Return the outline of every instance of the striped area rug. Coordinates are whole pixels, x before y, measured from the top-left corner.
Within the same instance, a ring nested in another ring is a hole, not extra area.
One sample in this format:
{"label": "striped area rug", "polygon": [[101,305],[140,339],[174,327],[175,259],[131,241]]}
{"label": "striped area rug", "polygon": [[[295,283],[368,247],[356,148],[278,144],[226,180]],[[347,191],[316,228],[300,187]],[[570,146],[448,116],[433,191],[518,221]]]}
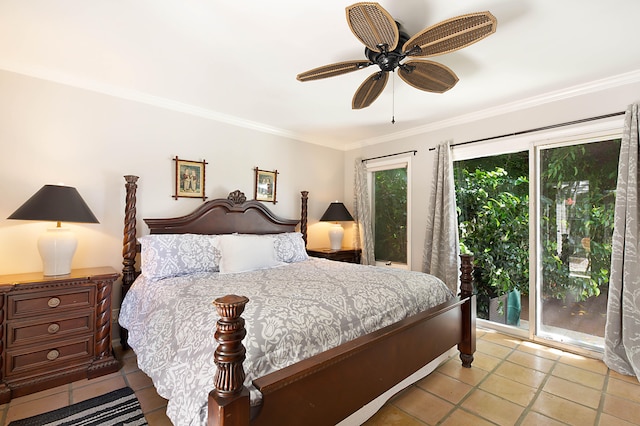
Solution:
{"label": "striped area rug", "polygon": [[12,421],[8,426],[114,426],[118,425],[139,426],[147,424],[140,405],[132,389],[127,387],[84,401],[46,413],[20,420]]}

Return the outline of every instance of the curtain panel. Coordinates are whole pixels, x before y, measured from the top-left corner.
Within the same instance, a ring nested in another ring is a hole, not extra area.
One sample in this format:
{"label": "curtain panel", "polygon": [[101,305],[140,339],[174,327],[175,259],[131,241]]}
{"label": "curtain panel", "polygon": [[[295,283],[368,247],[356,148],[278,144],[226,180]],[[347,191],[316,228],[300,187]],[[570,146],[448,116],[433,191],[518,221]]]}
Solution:
{"label": "curtain panel", "polygon": [[368,265],[375,265],[374,244],[373,229],[371,217],[368,184],[366,165],[360,157],[355,160],[354,177],[354,203],[355,235],[355,247],[362,249],[361,258],[361,264]]}
{"label": "curtain panel", "polygon": [[459,248],[458,227],[453,170],[453,166],[450,153],[450,145],[448,141],[439,144],[436,148],[429,204],[426,214],[427,218],[426,234],[423,255],[423,272],[429,273],[442,279],[453,292],[458,293]]}
{"label": "curtain panel", "polygon": [[638,105],[629,105],[625,115],[625,127],[622,138],[617,182],[615,208],[611,266],[605,332],[605,346],[604,361],[608,367],[622,374],[640,376],[640,263],[638,247],[639,216],[638,211],[638,178],[639,116]]}

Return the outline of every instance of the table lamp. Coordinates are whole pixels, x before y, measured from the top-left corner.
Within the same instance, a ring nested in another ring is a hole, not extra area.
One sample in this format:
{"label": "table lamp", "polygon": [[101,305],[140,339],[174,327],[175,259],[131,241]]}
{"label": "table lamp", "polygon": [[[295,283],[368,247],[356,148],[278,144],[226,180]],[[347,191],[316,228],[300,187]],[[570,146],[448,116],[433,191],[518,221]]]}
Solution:
{"label": "table lamp", "polygon": [[343,203],[337,201],[331,203],[319,221],[335,222],[329,229],[330,248],[333,250],[338,250],[342,247],[342,243],[344,232],[342,225],[337,222],[348,221],[354,221],[352,216],[344,205]]}
{"label": "table lamp", "polygon": [[46,221],[57,221],[57,227],[48,229],[38,240],[38,249],[43,262],[45,276],[65,275],[70,273],[72,259],[77,246],[77,239],[70,229],[61,227],[61,221],[85,223],[99,223],[96,218],[75,188],[61,185],[45,185],[13,213],[7,219]]}

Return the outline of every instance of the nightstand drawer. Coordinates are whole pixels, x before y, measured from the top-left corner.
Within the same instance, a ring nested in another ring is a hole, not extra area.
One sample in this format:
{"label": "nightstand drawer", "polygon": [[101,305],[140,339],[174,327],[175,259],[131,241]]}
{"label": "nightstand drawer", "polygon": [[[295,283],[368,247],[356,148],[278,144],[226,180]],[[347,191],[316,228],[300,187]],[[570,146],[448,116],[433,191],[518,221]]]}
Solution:
{"label": "nightstand drawer", "polygon": [[91,309],[77,312],[73,312],[53,317],[40,317],[36,319],[9,321],[7,325],[7,347],[11,348],[17,345],[22,345],[41,342],[76,335],[84,334],[93,332],[95,319],[94,313]]}
{"label": "nightstand drawer", "polygon": [[74,309],[91,308],[95,302],[95,290],[94,286],[88,285],[84,286],[76,285],[71,288],[61,288],[56,290],[32,292],[26,291],[8,295],[8,308],[7,319],[32,317]]}
{"label": "nightstand drawer", "polygon": [[94,356],[94,344],[92,335],[87,335],[76,338],[50,342],[46,344],[35,347],[30,347],[21,349],[7,350],[6,371],[7,377],[25,372],[32,373],[36,370],[40,369],[53,370],[59,367],[63,367],[69,364],[76,363],[86,360],[87,362]]}

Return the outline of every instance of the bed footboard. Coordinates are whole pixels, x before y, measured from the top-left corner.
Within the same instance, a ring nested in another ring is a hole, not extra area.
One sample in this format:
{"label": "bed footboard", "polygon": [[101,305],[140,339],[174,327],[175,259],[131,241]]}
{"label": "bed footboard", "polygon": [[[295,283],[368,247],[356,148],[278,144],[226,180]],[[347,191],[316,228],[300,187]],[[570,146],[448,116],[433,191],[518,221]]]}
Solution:
{"label": "bed footboard", "polygon": [[219,345],[213,357],[218,368],[215,379],[216,388],[209,393],[208,424],[217,426],[280,425],[296,424],[325,425],[337,423],[454,346],[458,346],[463,367],[471,367],[475,350],[475,298],[472,281],[472,255],[461,255],[461,292],[459,296],[441,305],[302,361],[252,381],[262,394],[262,402],[255,416],[251,417],[249,403],[249,392],[243,385],[245,375],[242,365],[246,353],[241,341],[246,333],[241,315],[248,298],[232,295],[215,300],[214,304],[220,316],[215,335]]}

